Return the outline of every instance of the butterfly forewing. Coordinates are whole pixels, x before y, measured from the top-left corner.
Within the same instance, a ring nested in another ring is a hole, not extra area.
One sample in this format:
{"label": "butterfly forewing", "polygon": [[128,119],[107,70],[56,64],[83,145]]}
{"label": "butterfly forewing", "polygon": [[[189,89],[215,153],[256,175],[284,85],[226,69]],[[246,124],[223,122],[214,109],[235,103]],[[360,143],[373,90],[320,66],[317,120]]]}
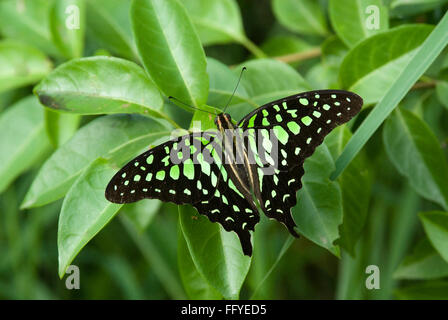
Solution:
{"label": "butterfly forewing", "polygon": [[194,133],[167,142],[145,152],[129,162],[112,178],[107,187],[105,195],[108,200],[115,203],[130,203],[146,198],[155,198],[167,202],[173,202],[177,204],[192,204],[200,214],[206,215],[211,221],[220,223],[226,231],[235,231],[240,239],[245,255],[251,255],[252,249],[249,230],[253,230],[259,218],[255,203],[249,203],[229,179],[229,175],[223,165],[221,141],[217,140],[208,133]]}
{"label": "butterfly forewing", "polygon": [[119,203],[125,203],[134,202],[146,198],[155,198],[165,201],[169,201],[179,204],[190,204],[209,199],[216,186],[216,182],[213,186],[210,176],[220,177],[219,167],[215,164],[204,161],[203,150],[204,145],[214,143],[213,137],[201,137],[196,134],[190,134],[169,141],[145,152],[129,162],[110,181],[106,189],[106,198],[112,202]]}
{"label": "butterfly forewing", "polygon": [[261,195],[260,203],[263,211],[268,217],[273,218],[285,224],[291,233],[297,237],[297,233],[294,230],[295,224],[291,216],[291,209],[296,203],[296,192],[302,187],[301,180],[304,173],[303,166],[304,160],[312,154],[317,146],[321,144],[325,136],[335,127],[348,121],[361,110],[362,99],[354,93],[337,90],[319,90],[292,96],[269,103],[255,110],[242,119],[239,124],[242,129],[253,132],[252,136],[256,136],[256,142],[249,137],[245,140],[261,159],[264,154],[266,159],[259,168],[273,167],[273,170],[259,170]]}

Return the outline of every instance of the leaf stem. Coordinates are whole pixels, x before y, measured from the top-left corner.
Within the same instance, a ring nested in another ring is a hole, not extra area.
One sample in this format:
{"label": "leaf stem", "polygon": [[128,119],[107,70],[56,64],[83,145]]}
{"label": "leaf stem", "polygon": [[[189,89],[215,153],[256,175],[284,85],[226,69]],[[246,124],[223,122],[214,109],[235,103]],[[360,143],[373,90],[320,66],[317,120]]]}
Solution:
{"label": "leaf stem", "polygon": [[257,58],[267,58],[267,55],[254,43],[248,38],[246,37],[243,38],[238,40],[241,45],[242,45],[253,54]]}
{"label": "leaf stem", "polygon": [[314,48],[306,51],[289,54],[288,55],[278,56],[274,57],[274,59],[287,63],[289,63],[301,61],[314,58],[320,56],[321,54],[321,49],[319,48]]}

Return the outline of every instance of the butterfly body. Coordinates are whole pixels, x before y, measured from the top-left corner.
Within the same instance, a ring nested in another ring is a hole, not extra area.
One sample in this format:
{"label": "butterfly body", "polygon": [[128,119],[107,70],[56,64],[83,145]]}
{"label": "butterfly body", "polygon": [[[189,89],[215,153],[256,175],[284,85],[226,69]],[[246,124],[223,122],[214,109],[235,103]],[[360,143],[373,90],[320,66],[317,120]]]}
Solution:
{"label": "butterfly body", "polygon": [[228,231],[234,231],[240,239],[244,254],[251,255],[250,231],[253,231],[260,218],[259,208],[267,217],[277,220],[286,226],[292,235],[298,236],[290,209],[296,205],[296,192],[302,187],[301,178],[304,174],[303,163],[333,128],[349,120],[358,113],[362,105],[362,99],[354,93],[337,90],[318,90],[299,94],[271,102],[251,112],[235,125],[229,115],[225,113],[218,114],[215,118],[216,131],[196,132],[181,137],[175,138],[144,153],[132,160],[113,177],[106,189],[106,197],[110,202],[121,203],[133,202],[145,198],[155,198],[180,204],[191,204],[202,214],[206,215],[212,222],[218,222]]}

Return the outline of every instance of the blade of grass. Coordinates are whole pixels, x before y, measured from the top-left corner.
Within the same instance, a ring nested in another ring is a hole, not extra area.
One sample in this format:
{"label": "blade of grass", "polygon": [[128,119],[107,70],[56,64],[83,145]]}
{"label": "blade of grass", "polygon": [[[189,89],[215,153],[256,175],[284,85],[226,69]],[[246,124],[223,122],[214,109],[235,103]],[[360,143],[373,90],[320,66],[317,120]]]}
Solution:
{"label": "blade of grass", "polygon": [[335,163],[336,167],[335,171],[331,174],[331,179],[334,180],[339,176],[382,123],[398,104],[417,81],[429,67],[445,47],[448,43],[448,11],[433,31],[424,42],[421,47],[400,75],[397,80],[387,92],[354,134]]}

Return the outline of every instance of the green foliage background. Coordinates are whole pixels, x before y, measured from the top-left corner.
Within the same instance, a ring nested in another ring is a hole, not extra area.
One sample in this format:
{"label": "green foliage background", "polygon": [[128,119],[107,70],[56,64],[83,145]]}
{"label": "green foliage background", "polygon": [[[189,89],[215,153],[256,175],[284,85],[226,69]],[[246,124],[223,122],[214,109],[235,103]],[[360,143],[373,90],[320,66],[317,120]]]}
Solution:
{"label": "green foliage background", "polygon": [[[395,299],[448,299],[448,52],[448,6],[446,0],[274,0],[270,1],[230,0],[0,0],[0,299],[223,299]],[[243,256],[235,234],[228,233],[191,209],[149,199],[123,206],[110,203],[104,198],[104,187],[119,167],[147,148],[168,139],[173,130],[183,133],[193,121],[200,120],[203,130],[214,125],[210,116],[167,101],[169,94],[197,107],[222,109],[231,94],[242,66],[248,69],[227,111],[237,120],[260,105],[285,96],[313,89],[337,88],[354,91],[364,97],[365,104],[357,119],[331,133],[305,164],[304,186],[298,193],[298,205],[292,210],[302,238],[294,241],[283,227],[264,218],[256,228],[253,258]],[[81,267],[81,290],[67,290],[63,278],[70,263]],[[380,290],[367,290],[365,284],[369,264],[380,267]],[[68,29],[65,24],[75,11],[79,9],[79,29]]]}

